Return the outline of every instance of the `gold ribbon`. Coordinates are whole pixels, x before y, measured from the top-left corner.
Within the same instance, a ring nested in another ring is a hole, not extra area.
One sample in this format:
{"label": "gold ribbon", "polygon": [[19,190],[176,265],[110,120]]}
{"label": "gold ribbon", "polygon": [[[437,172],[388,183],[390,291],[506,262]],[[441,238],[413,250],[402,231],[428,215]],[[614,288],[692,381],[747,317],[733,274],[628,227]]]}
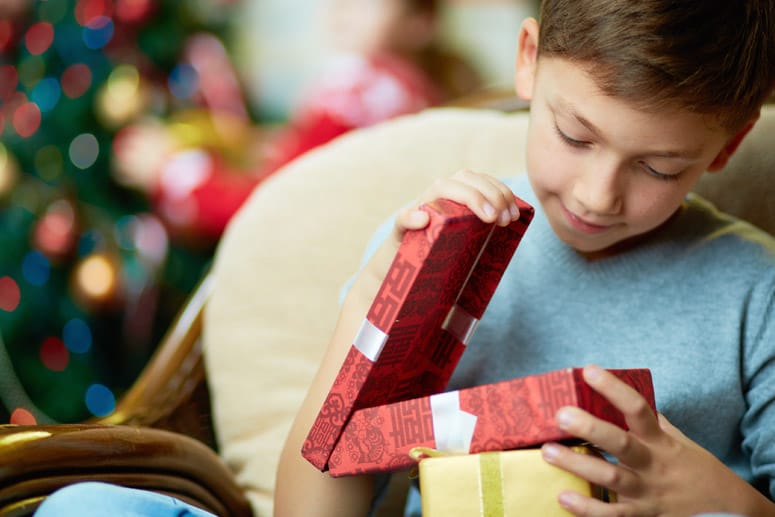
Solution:
{"label": "gold ribbon", "polygon": [[497,452],[489,452],[485,453],[481,453],[479,460],[480,473],[479,480],[481,517],[504,517],[504,508],[501,465],[501,455]]}
{"label": "gold ribbon", "polygon": [[[504,517],[504,502],[502,480],[501,455],[499,451],[479,453],[479,488],[481,517]],[[433,458],[457,455],[457,454],[439,451],[435,449],[426,447],[416,447],[410,450],[409,454],[416,462],[426,458]],[[417,477],[417,468],[411,471],[410,477]]]}

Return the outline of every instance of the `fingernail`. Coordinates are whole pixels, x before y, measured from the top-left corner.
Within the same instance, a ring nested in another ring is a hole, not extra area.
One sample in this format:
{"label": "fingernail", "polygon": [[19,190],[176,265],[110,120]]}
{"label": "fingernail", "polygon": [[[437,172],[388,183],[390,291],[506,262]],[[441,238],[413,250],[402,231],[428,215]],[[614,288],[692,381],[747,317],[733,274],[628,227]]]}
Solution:
{"label": "fingernail", "polygon": [[569,492],[562,492],[558,497],[559,504],[565,508],[569,509],[573,507],[575,503],[578,499],[578,497],[575,493]]}
{"label": "fingernail", "polygon": [[588,365],[584,370],[584,376],[587,381],[593,382],[599,379],[602,373],[602,368],[594,365]]}
{"label": "fingernail", "polygon": [[565,429],[569,427],[573,424],[574,418],[572,412],[566,409],[562,408],[557,411],[555,418],[558,426],[562,429]]}
{"label": "fingernail", "polygon": [[545,444],[541,447],[543,458],[548,461],[552,461],[552,460],[556,459],[559,454],[559,449],[556,445],[552,444]]}
{"label": "fingernail", "polygon": [[510,223],[511,217],[509,211],[504,211],[500,214],[498,223],[505,226]]}
{"label": "fingernail", "polygon": [[509,209],[512,219],[517,219],[519,216],[519,210],[516,204],[512,203],[509,207]]}
{"label": "fingernail", "polygon": [[488,218],[494,218],[496,213],[494,207],[490,204],[486,202],[485,202],[482,208],[484,212]]}

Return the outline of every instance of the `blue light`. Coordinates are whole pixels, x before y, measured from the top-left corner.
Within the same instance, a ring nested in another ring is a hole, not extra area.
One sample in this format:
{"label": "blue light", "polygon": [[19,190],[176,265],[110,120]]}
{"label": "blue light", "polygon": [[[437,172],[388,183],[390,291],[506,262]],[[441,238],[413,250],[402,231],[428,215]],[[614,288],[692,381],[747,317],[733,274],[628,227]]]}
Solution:
{"label": "blue light", "polygon": [[78,255],[81,257],[87,256],[96,250],[104,248],[104,239],[101,234],[94,230],[86,230],[81,236],[78,243]]}
{"label": "blue light", "polygon": [[49,112],[55,107],[61,96],[61,88],[57,79],[51,77],[47,77],[38,82],[33,89],[30,96],[32,101],[37,104],[42,112]]}
{"label": "blue light", "polygon": [[27,282],[36,286],[40,286],[46,283],[49,279],[51,266],[48,259],[41,252],[35,251],[30,251],[25,256],[22,263],[22,273]]}
{"label": "blue light", "polygon": [[100,417],[107,416],[115,410],[116,400],[114,395],[109,388],[101,384],[92,384],[87,390],[85,396],[85,402],[88,410],[94,415]]}
{"label": "blue light", "polygon": [[113,36],[114,32],[114,25],[112,19],[102,16],[100,16],[83,28],[83,40],[86,47],[93,50],[100,49],[109,43]]}
{"label": "blue light", "polygon": [[194,68],[186,64],[179,64],[170,73],[168,81],[168,86],[172,94],[179,99],[188,99],[192,97],[197,90],[199,85],[199,79],[198,74]]}
{"label": "blue light", "polygon": [[82,354],[87,352],[91,348],[92,342],[92,334],[88,325],[82,320],[78,318],[74,318],[66,323],[63,329],[63,341],[68,350],[74,353]]}

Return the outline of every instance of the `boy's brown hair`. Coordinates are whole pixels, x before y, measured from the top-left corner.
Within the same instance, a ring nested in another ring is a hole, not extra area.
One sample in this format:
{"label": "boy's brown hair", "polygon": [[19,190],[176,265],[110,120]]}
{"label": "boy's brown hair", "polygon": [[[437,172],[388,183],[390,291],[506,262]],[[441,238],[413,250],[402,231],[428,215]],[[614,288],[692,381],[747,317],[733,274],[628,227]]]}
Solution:
{"label": "boy's brown hair", "polygon": [[756,114],[775,86],[775,0],[683,0],[543,0],[540,11],[539,54],[567,59],[584,67],[605,94],[634,103],[641,107],[657,109],[678,106],[698,113],[712,115],[725,128],[737,130]]}

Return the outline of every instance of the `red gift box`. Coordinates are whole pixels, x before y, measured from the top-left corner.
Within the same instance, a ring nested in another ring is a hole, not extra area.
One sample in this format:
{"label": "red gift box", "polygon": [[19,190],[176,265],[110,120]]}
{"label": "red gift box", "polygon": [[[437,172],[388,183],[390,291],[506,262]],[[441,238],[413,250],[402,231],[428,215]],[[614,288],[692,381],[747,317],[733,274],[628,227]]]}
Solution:
{"label": "red gift box", "polygon": [[[408,400],[359,410],[352,414],[329,461],[329,472],[333,476],[393,471],[409,468],[416,463],[408,454],[414,447],[425,447],[449,452],[474,453],[515,449],[535,446],[548,441],[555,441],[573,438],[557,426],[554,416],[559,407],[574,405],[626,429],[623,415],[604,398],[585,384],[580,367],[562,370]],[[652,379],[649,369],[609,370],[644,396],[655,412],[655,406]]]}
{"label": "red gift box", "polygon": [[424,230],[407,232],[382,284],[302,448],[303,456],[320,470],[327,470],[330,456],[353,411],[436,393],[444,389],[478,321],[482,315],[533,216],[533,207],[516,197],[521,217],[504,228],[483,222],[465,206],[448,200],[438,200],[422,207],[430,216],[430,224]]}

